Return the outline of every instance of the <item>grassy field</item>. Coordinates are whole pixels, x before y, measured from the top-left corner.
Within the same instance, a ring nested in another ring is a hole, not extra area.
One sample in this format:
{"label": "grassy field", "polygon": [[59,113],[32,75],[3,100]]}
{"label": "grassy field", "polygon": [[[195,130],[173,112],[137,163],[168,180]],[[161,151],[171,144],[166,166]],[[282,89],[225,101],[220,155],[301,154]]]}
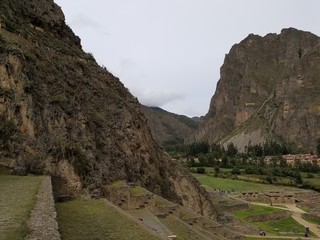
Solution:
{"label": "grassy field", "polygon": [[112,240],[127,240],[131,239],[138,240],[142,240],[147,239],[154,240],[158,238],[142,229],[137,223],[131,220],[106,204],[103,200],[92,200],[88,201],[82,200],[74,200],[69,202],[57,203],[56,205],[58,216],[58,222],[62,238],[68,240],[83,240],[90,239],[101,240],[105,239]]}
{"label": "grassy field", "polygon": [[160,218],[160,221],[171,230],[174,234],[178,236],[177,240],[203,240],[203,237],[199,236],[197,233],[192,230],[192,228],[181,221],[177,219],[173,216],[172,215],[168,215],[168,216],[164,218]]}
{"label": "grassy field", "polygon": [[314,218],[310,216],[303,216],[303,220],[304,219],[309,222],[311,223],[318,224],[320,227],[320,220],[316,218]]}
{"label": "grassy field", "polygon": [[[294,229],[298,230],[296,231],[302,234],[304,233],[305,227],[300,224],[293,219],[291,216],[287,217],[282,219],[269,221],[261,222],[254,222],[253,224],[264,229],[267,233],[272,234],[274,234],[283,233],[283,235],[293,235],[293,230]],[[284,233],[286,233],[288,234],[284,234]],[[296,234],[294,234],[294,235],[298,235]]]}
{"label": "grassy field", "polygon": [[198,180],[201,184],[213,189],[227,190],[242,191],[256,190],[259,191],[277,189],[281,188],[281,189],[286,187],[281,186],[277,186],[265,184],[235,180],[223,178],[218,178],[210,176],[197,174],[193,174]]}
{"label": "grassy field", "polygon": [[234,212],[234,215],[241,220],[246,220],[244,219],[250,216],[255,216],[263,214],[267,214],[281,211],[283,210],[279,209],[263,206],[255,205],[251,205],[251,206],[250,210],[243,210]]}
{"label": "grassy field", "polygon": [[[250,222],[249,224],[259,227],[266,231],[267,235],[275,235],[292,236],[296,236],[300,234],[301,237],[304,232],[305,228],[300,224],[294,220],[290,215],[289,217],[285,217],[281,219],[276,220],[272,220],[260,222]],[[278,211],[283,211],[280,209],[278,209],[264,206],[252,205],[250,210],[243,210],[234,212],[234,215],[239,219],[243,221],[245,221],[246,218],[250,216],[255,216],[265,214],[271,214]],[[299,234],[293,232],[294,228]],[[246,238],[249,239],[256,239],[254,238]],[[313,236],[312,232],[311,235]]]}
{"label": "grassy field", "polygon": [[35,205],[36,197],[39,187],[44,177],[36,176],[20,176],[0,175],[0,239],[24,239],[28,233],[27,220],[31,211]]}
{"label": "grassy field", "polygon": [[[239,180],[242,180],[247,182],[260,183],[266,183],[266,178],[268,177],[267,175],[247,174],[245,173],[244,169],[240,169],[241,174],[235,175],[232,174],[232,169],[223,168],[219,168],[219,175],[218,177],[226,179],[231,179],[235,177]],[[301,172],[301,177],[302,175],[303,182],[317,189],[320,189],[320,173],[313,173]],[[276,176],[273,180],[273,184],[275,185],[284,186],[280,188],[291,188],[289,187],[290,185],[292,189],[296,186],[295,179],[290,177],[284,177]],[[213,167],[204,167],[207,175],[214,177],[215,173],[215,168]],[[190,170],[195,173],[197,171],[197,167],[191,167]],[[224,190],[226,189],[221,188],[220,189]]]}

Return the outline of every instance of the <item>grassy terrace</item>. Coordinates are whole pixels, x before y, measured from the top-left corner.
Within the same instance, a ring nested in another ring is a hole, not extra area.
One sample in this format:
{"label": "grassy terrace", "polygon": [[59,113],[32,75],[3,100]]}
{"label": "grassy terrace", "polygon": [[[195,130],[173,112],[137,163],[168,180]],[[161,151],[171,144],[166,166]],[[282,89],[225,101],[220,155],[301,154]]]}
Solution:
{"label": "grassy terrace", "polygon": [[6,172],[4,170],[0,170],[0,193],[1,191],[0,200],[0,239],[24,239],[28,233],[27,220],[31,211],[35,205],[36,197],[39,187],[44,177],[38,176],[15,176],[5,175]]}
{"label": "grassy terrace", "polygon": [[250,210],[245,210],[237,211],[234,213],[236,217],[240,219],[241,220],[246,220],[244,219],[250,216],[255,216],[263,214],[267,214],[281,211],[283,210],[279,209],[264,206],[252,205]]}
{"label": "grassy terrace", "polygon": [[148,239],[153,240],[159,239],[158,238],[147,232],[134,222],[111,207],[106,205],[103,200],[74,200],[69,202],[57,203],[56,205],[58,216],[58,222],[62,238],[68,240],[83,240],[90,239],[101,240],[105,239],[112,240],[127,240],[131,239],[140,240]]}
{"label": "grassy terrace", "polygon": [[256,191],[269,190],[283,188],[285,187],[281,186],[277,186],[265,184],[256,183],[237,180],[228,179],[224,178],[218,178],[210,176],[205,175],[195,174],[195,176],[201,184],[213,189],[227,190],[231,190],[232,189],[235,191],[243,191],[258,190]]}
{"label": "grassy terrace", "polygon": [[192,230],[192,227],[179,220],[173,216],[171,215],[168,216],[164,218],[160,218],[160,221],[165,225],[173,232],[178,236],[177,240],[203,240],[203,237],[199,236],[196,232]]}
{"label": "grassy terrace", "polygon": [[[298,235],[303,236],[304,231],[305,229],[306,228],[294,220],[290,215],[289,217],[285,217],[281,219],[275,220],[270,220],[259,222],[251,222],[249,223],[253,225],[261,228],[265,230],[268,235],[273,235],[292,236],[296,236]],[[236,217],[243,221],[246,221],[246,218],[250,216],[255,216],[265,214],[271,214],[278,211],[283,211],[280,209],[278,209],[270,207],[254,205],[251,205],[251,209],[249,210],[244,210],[238,211],[234,213]],[[297,229],[295,230],[299,233],[293,233],[293,229]],[[245,238],[248,239],[256,239],[254,238]],[[310,236],[314,236],[313,232]]]}

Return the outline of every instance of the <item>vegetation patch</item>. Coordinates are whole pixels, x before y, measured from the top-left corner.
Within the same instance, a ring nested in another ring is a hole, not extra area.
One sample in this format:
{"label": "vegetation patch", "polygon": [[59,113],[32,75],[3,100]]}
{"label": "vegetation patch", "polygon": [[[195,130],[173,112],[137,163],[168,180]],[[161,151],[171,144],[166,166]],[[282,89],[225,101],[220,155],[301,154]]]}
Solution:
{"label": "vegetation patch", "polygon": [[[253,224],[265,230],[267,233],[272,234],[292,235],[297,235],[301,234],[301,237],[305,231],[305,227],[300,224],[291,217],[287,217],[282,219],[262,222],[254,222]],[[310,236],[313,235],[311,232]]]}
{"label": "vegetation patch", "polygon": [[157,195],[155,195],[155,205],[158,206],[164,207],[168,206],[172,206],[173,204],[172,202],[168,201],[168,200],[161,197]]}
{"label": "vegetation patch", "polygon": [[[272,220],[261,221],[251,222],[249,223],[262,229],[269,235],[275,235],[296,236],[303,236],[304,230],[305,232],[305,227],[300,224],[294,220],[291,216],[287,216],[280,219]],[[245,210],[237,211],[234,213],[236,217],[243,221],[247,221],[247,219],[256,216],[270,214],[276,214],[284,210],[269,207],[263,206],[252,205],[250,210]],[[262,239],[260,238],[249,237],[245,239]],[[313,237],[313,232],[309,235]]]}
{"label": "vegetation patch", "polygon": [[27,220],[31,211],[34,207],[36,200],[36,195],[40,186],[41,182],[43,181],[43,177],[39,176],[20,176],[0,175],[0,187],[1,191],[0,200],[0,239],[23,239],[27,236],[28,232]]}
{"label": "vegetation patch", "polygon": [[127,186],[125,182],[126,181],[121,180],[117,180],[113,182],[109,185],[107,185],[107,187],[114,188],[119,188]]}
{"label": "vegetation patch", "polygon": [[212,189],[228,190],[239,191],[249,191],[254,190],[261,191],[266,190],[279,189],[279,187],[271,185],[266,184],[262,184],[250,182],[221,178],[219,178],[211,176],[196,174],[194,174],[194,175],[202,185],[204,185]]}
{"label": "vegetation patch", "polygon": [[243,210],[234,212],[234,215],[238,218],[242,220],[244,220],[249,217],[256,216],[260,215],[269,214],[282,211],[281,209],[271,208],[271,207],[255,205],[251,205],[250,209],[248,210]]}
{"label": "vegetation patch", "polygon": [[147,192],[147,190],[139,186],[132,186],[134,187],[130,187],[130,195],[137,196],[141,195],[145,195]]}
{"label": "vegetation patch", "polygon": [[112,240],[125,240],[129,239],[142,240],[147,239],[154,240],[158,238],[142,229],[138,224],[132,221],[125,216],[121,214],[116,210],[106,204],[103,199],[97,200],[90,200],[88,201],[76,199],[75,200],[56,204],[58,216],[58,222],[60,231],[63,239],[70,240],[79,240],[94,239],[101,240],[105,239]]}
{"label": "vegetation patch", "polygon": [[0,118],[0,156],[11,156],[13,151],[13,147],[15,142],[18,141],[18,132],[15,125],[12,120],[9,120],[4,117],[6,116],[1,115]]}
{"label": "vegetation patch", "polygon": [[304,219],[309,222],[315,224],[319,225],[320,227],[320,217],[316,215],[308,214],[304,214],[302,215],[303,219]]}

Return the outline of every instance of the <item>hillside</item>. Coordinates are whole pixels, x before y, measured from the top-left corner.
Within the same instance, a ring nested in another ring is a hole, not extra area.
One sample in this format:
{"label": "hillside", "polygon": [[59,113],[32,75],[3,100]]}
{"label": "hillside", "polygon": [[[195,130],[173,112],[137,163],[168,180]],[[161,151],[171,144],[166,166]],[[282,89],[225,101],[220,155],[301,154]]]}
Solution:
{"label": "hillside", "polygon": [[187,117],[188,116],[174,114],[157,107],[150,107],[142,106],[143,113],[144,113],[148,120],[148,124],[151,130],[153,136],[156,141],[161,145],[167,144],[169,143],[174,144],[172,143],[182,142],[192,134],[198,128],[199,122]]}
{"label": "hillside", "polygon": [[269,140],[281,141],[292,144],[301,151],[310,151],[315,149],[316,141],[320,134],[320,38],[312,33],[290,28],[282,30],[280,34],[269,34],[263,37],[251,34],[238,44],[234,45],[226,56],[220,72],[220,79],[217,85],[216,91],[211,101],[209,111],[206,116],[203,124],[191,140],[207,140],[211,142],[233,143],[243,151],[245,145],[262,143]]}
{"label": "hillside", "polygon": [[188,206],[197,212],[210,216],[214,214],[212,204],[207,193],[188,172],[174,163],[162,151],[152,137],[145,117],[138,101],[134,98],[117,78],[96,63],[92,55],[84,52],[81,47],[80,40],[65,23],[64,16],[60,8],[51,0],[20,1],[16,0],[1,0],[0,5],[0,119],[0,161],[2,165],[11,166],[17,174],[35,173],[52,175],[55,189],[58,193],[77,195],[85,189],[99,197],[101,186],[120,179],[138,184],[173,201]]}

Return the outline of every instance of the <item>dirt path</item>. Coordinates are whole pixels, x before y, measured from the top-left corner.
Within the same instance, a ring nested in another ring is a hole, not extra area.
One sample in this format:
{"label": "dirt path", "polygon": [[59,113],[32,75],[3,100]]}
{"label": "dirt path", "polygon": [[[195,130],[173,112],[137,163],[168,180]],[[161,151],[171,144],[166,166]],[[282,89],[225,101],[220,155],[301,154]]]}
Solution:
{"label": "dirt path", "polygon": [[307,221],[302,218],[301,213],[294,212],[292,215],[293,220],[294,219],[302,225],[309,228],[313,233],[319,237],[320,237],[320,229],[318,227],[319,225],[311,223]]}

